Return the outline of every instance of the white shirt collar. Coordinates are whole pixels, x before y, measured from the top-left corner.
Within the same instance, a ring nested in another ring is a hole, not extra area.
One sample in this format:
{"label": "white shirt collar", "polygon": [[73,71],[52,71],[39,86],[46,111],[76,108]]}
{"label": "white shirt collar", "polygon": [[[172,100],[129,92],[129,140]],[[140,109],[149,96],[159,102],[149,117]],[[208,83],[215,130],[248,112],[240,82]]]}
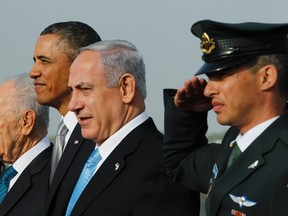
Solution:
{"label": "white shirt collar", "polygon": [[47,136],[46,136],[41,140],[34,146],[22,155],[14,162],[13,166],[17,173],[13,179],[10,182],[9,188],[11,188],[16,181],[29,164],[43,151],[50,146],[50,142]]}
{"label": "white shirt collar", "polygon": [[148,116],[146,112],[144,112],[142,113],[130,121],[125,125],[121,128],[104,142],[103,142],[101,146],[97,147],[99,148],[99,152],[102,158],[99,162],[97,168],[97,170],[110,154],[119,144],[130,132],[142,123],[148,119]]}
{"label": "white shirt collar", "polygon": [[245,133],[243,136],[240,134],[237,136],[236,141],[241,151],[244,152],[257,137],[273,123],[279,116],[277,116],[270,119],[254,127]]}
{"label": "white shirt collar", "polygon": [[68,129],[68,133],[66,134],[65,141],[65,147],[74,129],[78,122],[76,117],[74,113],[70,111],[63,117],[63,115],[61,119],[63,119],[64,123]]}

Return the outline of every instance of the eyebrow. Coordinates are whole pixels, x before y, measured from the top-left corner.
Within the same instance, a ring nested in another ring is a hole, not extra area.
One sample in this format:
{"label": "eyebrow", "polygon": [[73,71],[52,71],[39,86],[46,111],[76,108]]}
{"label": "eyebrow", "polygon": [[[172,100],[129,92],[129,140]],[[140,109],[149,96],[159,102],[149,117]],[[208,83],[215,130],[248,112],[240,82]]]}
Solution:
{"label": "eyebrow", "polygon": [[91,88],[95,86],[92,84],[81,82],[74,87],[77,88],[90,87]]}
{"label": "eyebrow", "polygon": [[42,59],[52,61],[49,57],[43,55],[39,55],[35,57],[33,57],[33,60],[39,59],[44,60]]}

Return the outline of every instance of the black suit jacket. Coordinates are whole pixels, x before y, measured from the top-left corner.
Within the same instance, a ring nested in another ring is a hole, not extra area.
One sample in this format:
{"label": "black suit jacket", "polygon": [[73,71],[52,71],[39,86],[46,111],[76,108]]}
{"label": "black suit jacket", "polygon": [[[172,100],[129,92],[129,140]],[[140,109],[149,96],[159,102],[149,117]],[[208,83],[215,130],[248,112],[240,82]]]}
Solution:
{"label": "black suit jacket", "polygon": [[[89,140],[83,138],[81,132],[81,128],[79,124],[77,124],[74,129],[69,139],[65,149],[57,167],[52,181],[49,193],[48,200],[45,204],[44,209],[44,215],[46,215],[49,207],[51,211],[51,206],[55,206],[55,197],[60,189],[58,188],[64,189],[65,193],[71,193],[81,173],[83,167],[87,159],[91,153],[95,148],[95,143]],[[47,214],[50,216],[52,214]],[[69,176],[67,179],[67,175]],[[66,179],[67,181],[63,180]]]}
{"label": "black suit jacket", "polygon": [[[163,215],[168,216],[176,216],[195,215],[192,213],[194,204],[190,191],[174,183],[166,174],[164,167],[164,162],[162,156],[162,136],[151,119],[149,119],[137,127],[125,137],[104,162],[83,191],[70,216],[90,215],[105,216],[148,216],[159,216]],[[65,215],[68,203],[74,187],[69,182],[74,173],[68,172],[54,197],[54,201],[50,207],[47,215],[60,216]]]}
{"label": "black suit jacket", "polygon": [[227,132],[221,144],[208,144],[205,134],[207,130],[207,122],[206,113],[180,112],[175,106],[168,90],[164,92],[165,106],[165,132],[164,149],[167,166],[175,179],[190,188],[201,192],[208,193],[206,201],[206,212],[207,216],[223,215],[230,215],[233,213],[241,212],[247,215],[267,215],[271,201],[272,194],[278,181],[288,167],[287,159],[288,151],[288,113],[283,114],[261,134],[239,157],[229,169],[225,170],[227,161],[232,148],[228,145],[234,140],[239,133],[239,129],[231,127]]}
{"label": "black suit jacket", "polygon": [[23,172],[19,177],[11,189],[10,189],[2,203],[0,205],[0,216],[17,216],[21,215],[30,216],[40,216],[43,212],[43,208],[45,200],[47,199],[49,186],[49,177],[51,158],[52,149],[52,145],[46,149],[42,152],[27,166]]}
{"label": "black suit jacket", "polygon": [[271,198],[271,202],[270,207],[269,216],[279,216],[288,215],[288,169],[287,169],[279,181],[274,192],[273,191],[273,195]]}

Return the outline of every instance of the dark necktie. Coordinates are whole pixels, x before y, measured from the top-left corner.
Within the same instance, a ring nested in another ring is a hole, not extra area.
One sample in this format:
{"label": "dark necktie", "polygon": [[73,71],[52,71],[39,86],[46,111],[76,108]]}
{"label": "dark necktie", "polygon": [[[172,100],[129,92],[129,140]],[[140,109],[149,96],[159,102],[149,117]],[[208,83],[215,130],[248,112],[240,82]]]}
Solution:
{"label": "dark necktie", "polygon": [[65,143],[65,139],[67,132],[68,134],[68,129],[64,123],[62,118],[57,130],[55,143],[53,147],[51,163],[50,181],[50,185],[51,183],[56,169],[63,152],[64,147]]}
{"label": "dark necktie", "polygon": [[226,166],[227,170],[234,162],[238,156],[242,153],[236,141],[232,143],[232,148],[233,148],[230,155],[227,163],[227,168]]}
{"label": "dark necktie", "polygon": [[9,187],[10,181],[17,173],[17,171],[13,168],[15,167],[11,166],[9,167],[4,171],[0,181],[0,202],[1,204],[6,195]]}
{"label": "dark necktie", "polygon": [[70,216],[71,213],[78,199],[88,183],[93,176],[96,169],[98,163],[101,159],[101,156],[97,147],[91,154],[85,164],[80,176],[74,189],[67,208],[66,215],[66,216]]}

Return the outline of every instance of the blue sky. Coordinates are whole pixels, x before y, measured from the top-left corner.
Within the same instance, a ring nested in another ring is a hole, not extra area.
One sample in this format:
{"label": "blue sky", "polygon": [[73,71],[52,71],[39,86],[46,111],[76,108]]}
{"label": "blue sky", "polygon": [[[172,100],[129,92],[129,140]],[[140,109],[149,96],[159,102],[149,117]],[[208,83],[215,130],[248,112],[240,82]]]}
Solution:
{"label": "blue sky", "polygon": [[[33,64],[32,57],[35,43],[40,32],[47,26],[55,22],[73,20],[85,22],[90,25],[101,35],[102,39],[125,39],[135,44],[143,55],[146,66],[147,87],[148,95],[146,101],[148,114],[154,119],[159,130],[163,131],[163,118],[164,114],[162,88],[176,88],[181,87],[185,80],[191,78],[196,71],[202,64],[199,46],[199,40],[190,33],[190,27],[194,22],[204,19],[211,19],[224,22],[246,22],[250,21],[261,22],[288,22],[288,0],[282,0],[237,0],[208,0],[204,1],[186,0],[87,0],[80,1],[64,0],[38,1],[34,0],[2,0],[0,4],[0,45],[1,49],[0,56],[0,81],[11,75],[30,71]],[[223,133],[228,127],[219,126],[215,119],[215,115],[211,112],[209,116],[209,133]],[[51,109],[51,122],[48,134],[53,135],[60,120],[57,112]]]}

